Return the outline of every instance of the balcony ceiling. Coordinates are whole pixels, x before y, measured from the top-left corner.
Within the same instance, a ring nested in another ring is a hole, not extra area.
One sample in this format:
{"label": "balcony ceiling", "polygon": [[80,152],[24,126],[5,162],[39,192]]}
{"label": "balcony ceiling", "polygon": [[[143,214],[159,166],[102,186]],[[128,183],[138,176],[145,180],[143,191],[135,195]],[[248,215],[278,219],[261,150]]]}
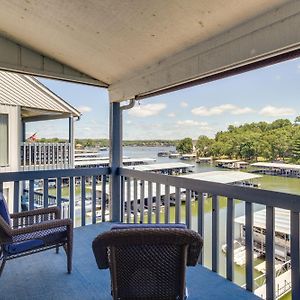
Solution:
{"label": "balcony ceiling", "polygon": [[[285,30],[289,24],[287,20],[299,23],[300,1],[272,0],[254,0],[250,1],[230,0],[167,0],[163,1],[159,0],[94,0],[84,1],[78,0],[68,1],[2,0],[0,4],[0,33],[5,37],[84,74],[92,79],[96,80],[109,87],[112,101],[121,101],[202,77],[225,68],[230,65],[258,57],[279,49],[299,45],[299,32],[287,37]],[[207,51],[217,51],[218,63],[213,55],[209,55],[213,61],[207,61],[204,56]],[[270,35],[265,36],[267,31],[256,40],[255,33],[268,27]],[[233,42],[245,36],[249,38],[241,41],[238,47]],[[224,56],[225,63],[218,50],[222,44]],[[229,42],[233,43],[228,51],[225,45]],[[263,43],[269,37],[268,47]],[[274,32],[278,38],[272,40]],[[276,27],[281,21],[280,30]],[[255,45],[258,40],[262,46]],[[201,61],[200,53],[205,60]],[[199,63],[195,65],[193,58]]]}

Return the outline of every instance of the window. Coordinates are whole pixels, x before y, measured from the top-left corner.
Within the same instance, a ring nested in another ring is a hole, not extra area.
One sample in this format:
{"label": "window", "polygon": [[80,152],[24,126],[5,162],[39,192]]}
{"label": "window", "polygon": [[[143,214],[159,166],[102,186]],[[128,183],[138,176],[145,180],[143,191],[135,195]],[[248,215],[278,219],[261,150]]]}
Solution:
{"label": "window", "polygon": [[6,114],[0,114],[0,166],[7,166],[8,164],[8,115]]}

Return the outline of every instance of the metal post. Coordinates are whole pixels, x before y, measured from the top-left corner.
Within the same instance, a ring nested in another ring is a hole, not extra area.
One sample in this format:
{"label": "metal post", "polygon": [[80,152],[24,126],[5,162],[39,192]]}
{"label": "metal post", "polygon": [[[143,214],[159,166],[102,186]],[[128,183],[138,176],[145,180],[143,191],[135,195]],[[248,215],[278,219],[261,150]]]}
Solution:
{"label": "metal post", "polygon": [[70,145],[69,160],[69,165],[72,169],[74,167],[74,163],[75,155],[74,151],[75,147],[74,130],[74,119],[72,115],[70,118],[69,116],[69,141]]}
{"label": "metal post", "polygon": [[110,106],[110,156],[111,178],[110,192],[111,210],[111,217],[113,222],[121,222],[121,178],[119,174],[118,175],[118,170],[122,163],[122,135],[121,114],[120,103],[111,103]]}

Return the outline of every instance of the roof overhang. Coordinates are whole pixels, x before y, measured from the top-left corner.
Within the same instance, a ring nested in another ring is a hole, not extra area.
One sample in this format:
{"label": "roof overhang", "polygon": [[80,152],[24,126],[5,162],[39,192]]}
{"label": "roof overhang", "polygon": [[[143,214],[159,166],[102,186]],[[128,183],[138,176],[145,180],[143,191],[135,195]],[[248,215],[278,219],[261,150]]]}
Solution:
{"label": "roof overhang", "polygon": [[10,70],[30,74],[108,87],[111,102],[142,98],[190,85],[208,81],[272,63],[299,55],[300,41],[300,1],[268,0],[238,1],[234,0],[146,1],[102,1],[92,0],[85,2],[78,0],[68,2],[54,1],[34,1],[2,0],[0,6],[0,31],[3,36],[0,40],[0,69]]}

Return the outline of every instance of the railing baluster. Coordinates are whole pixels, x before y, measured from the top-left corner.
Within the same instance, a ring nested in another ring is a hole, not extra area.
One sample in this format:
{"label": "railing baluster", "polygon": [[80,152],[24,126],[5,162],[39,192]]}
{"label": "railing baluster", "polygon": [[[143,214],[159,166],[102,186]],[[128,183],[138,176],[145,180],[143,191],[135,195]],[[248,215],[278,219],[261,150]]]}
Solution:
{"label": "railing baluster", "polygon": [[125,188],[124,190],[125,186],[124,185],[125,179],[122,175],[121,178],[121,195],[120,193],[121,197],[121,222],[124,222],[125,218],[125,207],[124,200],[125,202],[125,197],[124,192],[125,194]]}
{"label": "railing baluster", "polygon": [[266,260],[266,299],[275,299],[275,280],[274,259],[275,259],[274,252],[275,251],[274,244],[274,238],[275,222],[274,207],[268,206],[266,208],[266,248],[265,252]]}
{"label": "railing baluster", "polygon": [[70,177],[69,186],[69,205],[70,217],[73,221],[73,223],[75,223],[75,219],[74,208],[75,210],[74,203],[74,197],[75,199],[74,191],[75,193],[74,185],[74,181],[75,181],[74,177]]}
{"label": "railing baluster", "polygon": [[3,182],[0,182],[0,192],[3,193]]}
{"label": "railing baluster", "polygon": [[291,230],[291,267],[292,289],[292,300],[296,300],[300,299],[300,271],[299,273],[300,267],[300,256],[299,258],[300,252],[299,237],[300,233],[299,222],[299,212],[297,212],[291,211],[290,222],[292,223],[290,224]]}
{"label": "railing baluster", "polygon": [[147,204],[148,208],[148,223],[151,224],[152,222],[152,203],[153,199],[152,186],[152,182],[149,181],[148,184],[148,200]]}
{"label": "railing baluster", "polygon": [[[198,192],[198,232],[204,240],[204,199],[205,201],[204,193],[202,193]],[[203,264],[203,251],[205,250],[202,250],[200,254],[198,262],[201,264]]]}
{"label": "railing baluster", "polygon": [[31,144],[27,145],[29,146],[29,170],[32,168],[30,168],[32,164],[32,163],[31,159],[32,161],[32,148]]}
{"label": "railing baluster", "polygon": [[34,210],[34,180],[30,180],[29,183],[29,196],[28,194],[29,198],[28,196],[29,200],[28,198],[29,204],[29,210]]}
{"label": "railing baluster", "polygon": [[175,223],[180,223],[181,221],[181,203],[180,192],[180,188],[178,187],[176,187],[175,192]]}
{"label": "railing baluster", "polygon": [[165,223],[170,223],[170,187],[171,186],[167,185],[165,187],[165,198],[164,202],[165,206]]}
{"label": "railing baluster", "polygon": [[134,219],[133,221],[136,225],[137,221],[137,180],[138,179],[134,178],[133,183],[133,193],[134,191],[133,200],[133,205]]}
{"label": "railing baluster", "polygon": [[106,175],[103,175],[102,178],[102,185],[101,202],[101,221],[104,222],[106,221],[105,212],[106,214]]}
{"label": "railing baluster", "polygon": [[189,230],[190,228],[191,230],[191,222],[192,218],[191,207],[191,191],[188,189],[186,189],[186,224]]}
{"label": "railing baluster", "polygon": [[58,178],[57,179],[57,188],[56,192],[57,196],[57,205],[61,210],[61,199],[62,189],[61,191],[62,185],[62,178],[60,177]]}
{"label": "railing baluster", "polygon": [[252,292],[253,290],[253,230],[252,232],[253,226],[253,212],[252,203],[248,202],[245,203],[246,221],[245,225],[246,227],[245,232],[246,238],[245,236],[246,252],[246,289]]}
{"label": "railing baluster", "polygon": [[212,271],[217,272],[218,272],[219,266],[219,200],[217,195],[213,195],[212,198]]}
{"label": "railing baluster", "polygon": [[144,223],[144,208],[145,202],[144,204],[145,194],[145,187],[144,180],[141,180],[140,183],[140,207],[139,205],[140,209],[140,223]]}
{"label": "railing baluster", "polygon": [[43,182],[43,188],[44,202],[43,204],[44,208],[47,208],[49,204],[48,203],[49,199],[47,198],[49,198],[48,193],[48,179],[44,179]]}
{"label": "railing baluster", "polygon": [[[92,224],[96,224],[96,194],[97,196],[96,187],[96,176],[92,176]],[[102,206],[101,211],[103,208]]]}
{"label": "railing baluster", "polygon": [[19,181],[14,181],[14,199],[13,212],[15,213],[19,212],[20,205],[19,196]]}
{"label": "railing baluster", "polygon": [[81,179],[81,210],[81,225],[84,226],[85,226],[86,222],[86,213],[85,200],[86,196],[85,181],[85,176],[82,176]]}
{"label": "railing baluster", "polygon": [[127,219],[127,223],[130,223],[131,213],[131,178],[129,177],[127,177],[127,200],[126,205]]}
{"label": "railing baluster", "polygon": [[161,187],[160,183],[156,183],[156,203],[155,207],[156,217],[156,223],[159,224],[160,222],[160,215],[161,199]]}
{"label": "railing baluster", "polygon": [[235,213],[234,206],[234,200],[231,198],[227,198],[227,216],[226,237],[226,245],[227,243],[226,250],[226,276],[228,280],[233,281],[233,277],[234,275],[233,271],[234,253],[233,240],[234,242],[234,217]]}

